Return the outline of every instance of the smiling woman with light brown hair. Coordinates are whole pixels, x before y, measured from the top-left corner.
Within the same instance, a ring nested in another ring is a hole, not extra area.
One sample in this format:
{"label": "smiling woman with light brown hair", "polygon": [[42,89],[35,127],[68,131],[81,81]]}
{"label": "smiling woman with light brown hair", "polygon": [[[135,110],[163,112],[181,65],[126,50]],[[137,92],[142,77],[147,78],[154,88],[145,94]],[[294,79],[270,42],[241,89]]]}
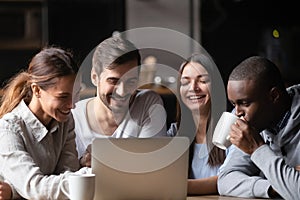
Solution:
{"label": "smiling woman with light brown hair", "polygon": [[[222,92],[222,87],[218,87],[219,91],[216,90],[217,81],[213,73],[216,73],[216,66],[209,56],[203,53],[195,53],[180,66],[178,80],[179,104],[180,106],[177,110],[177,122],[172,124],[170,129],[168,130],[168,134],[172,136],[179,135],[184,135],[188,134],[191,141],[190,149],[190,166],[188,184],[188,194],[192,195],[207,194],[217,194],[217,176],[219,168],[223,163],[226,156],[226,152],[218,148],[212,144],[212,137],[215,124],[218,119],[215,115],[225,110],[225,107],[220,109],[214,110],[213,98],[215,98],[215,93],[223,93],[225,98],[225,88]],[[220,106],[222,103],[222,99],[218,99],[217,102]],[[225,103],[226,98],[223,99]]]}
{"label": "smiling woman with light brown hair", "polygon": [[[75,144],[74,123],[71,110],[74,106],[73,97],[73,87],[78,68],[70,52],[56,47],[48,47],[43,49],[37,54],[32,59],[27,70],[21,72],[11,79],[5,88],[0,109],[0,152],[0,164],[1,162],[0,174],[4,179],[5,183],[1,182],[3,187],[0,188],[1,194],[4,199],[22,197],[28,199],[59,199],[66,198],[57,186],[64,177],[69,175],[71,171],[75,171],[79,169],[79,163]],[[12,187],[12,194],[7,184],[7,183]]]}

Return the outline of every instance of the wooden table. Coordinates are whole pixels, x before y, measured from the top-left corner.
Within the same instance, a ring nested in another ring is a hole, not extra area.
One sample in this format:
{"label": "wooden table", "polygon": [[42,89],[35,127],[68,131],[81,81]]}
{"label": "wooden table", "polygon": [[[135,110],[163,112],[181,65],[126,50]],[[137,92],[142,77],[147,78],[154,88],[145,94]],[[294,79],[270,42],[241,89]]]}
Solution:
{"label": "wooden table", "polygon": [[[249,198],[245,198],[231,197],[226,196],[212,195],[205,195],[201,196],[191,196],[187,197],[187,200],[255,200]],[[260,199],[261,198],[258,198],[254,199],[256,200]],[[261,199],[263,199],[262,197]]]}

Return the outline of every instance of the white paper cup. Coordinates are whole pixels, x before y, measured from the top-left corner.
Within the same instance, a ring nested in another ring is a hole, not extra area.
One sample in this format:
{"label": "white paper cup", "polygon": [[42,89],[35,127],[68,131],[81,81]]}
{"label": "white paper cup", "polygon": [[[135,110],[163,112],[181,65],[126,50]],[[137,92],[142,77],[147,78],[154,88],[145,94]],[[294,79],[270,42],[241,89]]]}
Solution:
{"label": "white paper cup", "polygon": [[237,119],[240,119],[237,116],[229,112],[223,112],[223,113],[218,122],[214,131],[213,140],[212,139],[213,144],[222,149],[226,150],[231,144],[230,140],[229,135],[231,129],[231,125],[235,123]]}
{"label": "white paper cup", "polygon": [[[92,200],[94,199],[95,187],[95,174],[72,174],[67,177],[68,178],[63,179],[60,185],[60,188],[65,195],[70,199],[73,200]],[[69,182],[66,185],[65,182]],[[66,187],[68,184],[68,190]]]}

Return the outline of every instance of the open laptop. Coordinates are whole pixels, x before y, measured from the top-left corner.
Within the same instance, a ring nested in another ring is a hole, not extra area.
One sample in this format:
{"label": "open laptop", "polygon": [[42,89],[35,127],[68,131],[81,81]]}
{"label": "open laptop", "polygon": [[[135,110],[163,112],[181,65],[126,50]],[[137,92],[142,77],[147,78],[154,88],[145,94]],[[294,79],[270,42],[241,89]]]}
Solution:
{"label": "open laptop", "polygon": [[92,170],[96,175],[95,195],[94,200],[163,200],[165,199],[180,200],[186,199],[187,195],[188,159],[189,139],[186,137],[164,137],[162,138],[95,138],[92,144]]}

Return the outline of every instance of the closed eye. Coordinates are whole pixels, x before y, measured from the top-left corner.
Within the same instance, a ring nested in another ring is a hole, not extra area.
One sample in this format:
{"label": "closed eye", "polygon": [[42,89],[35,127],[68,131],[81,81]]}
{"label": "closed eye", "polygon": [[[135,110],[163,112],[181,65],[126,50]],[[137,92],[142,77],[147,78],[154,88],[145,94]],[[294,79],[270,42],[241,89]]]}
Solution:
{"label": "closed eye", "polygon": [[247,107],[251,104],[251,102],[243,100],[241,101],[237,101],[237,105]]}
{"label": "closed eye", "polygon": [[138,81],[137,78],[131,78],[133,79],[129,79],[126,81],[126,85],[131,86],[135,86],[136,85]]}
{"label": "closed eye", "polygon": [[117,85],[117,84],[119,80],[118,78],[110,78],[106,79],[107,82],[112,85]]}

